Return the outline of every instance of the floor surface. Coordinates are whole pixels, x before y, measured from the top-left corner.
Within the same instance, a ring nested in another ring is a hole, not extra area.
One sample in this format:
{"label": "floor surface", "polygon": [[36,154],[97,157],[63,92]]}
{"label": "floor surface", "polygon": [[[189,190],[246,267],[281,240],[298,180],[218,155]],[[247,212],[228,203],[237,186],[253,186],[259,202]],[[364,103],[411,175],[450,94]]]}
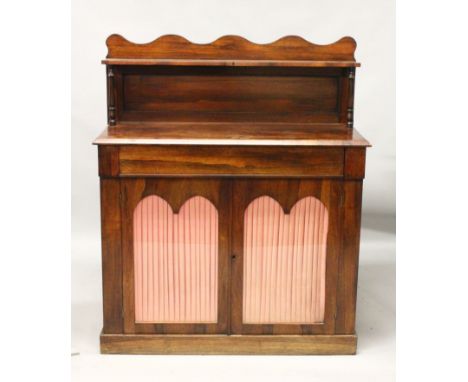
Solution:
{"label": "floor surface", "polygon": [[101,305],[100,243],[99,237],[82,234],[73,235],[72,250],[72,380],[89,382],[152,381],[227,381],[305,381],[309,382],[350,381],[394,381],[395,377],[395,238],[393,221],[385,218],[368,217],[363,220],[359,273],[357,315],[358,352],[356,356],[151,356],[99,355],[99,334],[102,326]]}

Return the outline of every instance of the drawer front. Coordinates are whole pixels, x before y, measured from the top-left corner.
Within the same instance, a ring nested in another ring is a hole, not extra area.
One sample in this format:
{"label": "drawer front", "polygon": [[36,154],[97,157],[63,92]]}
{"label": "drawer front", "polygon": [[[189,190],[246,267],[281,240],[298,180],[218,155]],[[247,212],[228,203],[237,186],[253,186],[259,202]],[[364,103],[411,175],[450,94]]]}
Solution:
{"label": "drawer front", "polygon": [[121,176],[156,176],[160,175],[179,176],[183,175],[200,176],[210,175],[221,176],[262,176],[339,177],[343,176],[344,158],[344,149],[333,147],[266,147],[244,146],[176,146],[121,146],[119,152],[119,172]]}

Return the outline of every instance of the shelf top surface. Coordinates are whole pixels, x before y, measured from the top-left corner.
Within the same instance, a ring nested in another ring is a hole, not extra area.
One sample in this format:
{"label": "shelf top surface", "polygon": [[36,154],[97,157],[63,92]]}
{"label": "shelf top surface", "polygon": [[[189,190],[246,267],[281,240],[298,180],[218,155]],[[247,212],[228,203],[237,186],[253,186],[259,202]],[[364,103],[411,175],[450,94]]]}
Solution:
{"label": "shelf top surface", "polygon": [[323,61],[301,60],[244,60],[222,59],[150,59],[140,58],[136,59],[116,58],[111,58],[100,61],[104,64],[110,65],[129,66],[201,66],[205,67],[209,66],[250,67],[287,67],[306,68],[335,67],[360,67],[362,64],[352,61]]}
{"label": "shelf top surface", "polygon": [[93,144],[100,145],[223,145],[280,146],[356,146],[367,147],[371,144],[354,129],[348,128],[341,124],[327,125],[299,123],[240,123],[178,122],[159,122],[144,124],[140,123],[136,124],[127,123],[107,128],[94,140]]}

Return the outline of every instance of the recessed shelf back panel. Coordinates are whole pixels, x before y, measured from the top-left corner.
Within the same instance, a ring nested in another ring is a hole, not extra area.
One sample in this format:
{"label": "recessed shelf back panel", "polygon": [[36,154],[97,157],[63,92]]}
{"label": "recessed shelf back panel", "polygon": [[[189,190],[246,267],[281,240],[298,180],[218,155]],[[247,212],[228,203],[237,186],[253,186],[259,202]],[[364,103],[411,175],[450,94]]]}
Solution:
{"label": "recessed shelf back panel", "polygon": [[137,70],[133,67],[116,68],[121,72],[121,90],[124,96],[120,111],[120,122],[127,122],[135,120],[154,121],[197,121],[224,122],[228,121],[249,122],[289,121],[292,112],[298,122],[315,122],[338,123],[340,119],[339,109],[340,77],[345,70],[307,69],[290,70],[282,68],[268,68],[264,69],[227,67],[221,68],[191,67],[192,68],[154,67]]}

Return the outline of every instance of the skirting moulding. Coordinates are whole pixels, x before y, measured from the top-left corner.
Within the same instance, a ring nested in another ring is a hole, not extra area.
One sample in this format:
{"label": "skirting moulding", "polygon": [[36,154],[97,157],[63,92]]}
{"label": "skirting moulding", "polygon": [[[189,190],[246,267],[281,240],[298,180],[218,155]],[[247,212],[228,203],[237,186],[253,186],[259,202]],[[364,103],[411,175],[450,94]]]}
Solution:
{"label": "skirting moulding", "polygon": [[356,60],[353,55],[357,45],[351,37],[345,37],[330,45],[316,45],[296,36],[287,36],[269,44],[256,44],[238,36],[224,36],[209,44],[195,44],[179,36],[167,35],[145,44],[132,43],[117,34],[107,38],[108,55],[102,62],[106,65],[108,126],[94,142],[98,147],[101,206],[103,298],[103,327],[100,339],[101,353],[146,354],[356,354],[355,319],[362,189],[367,142],[353,127]]}

